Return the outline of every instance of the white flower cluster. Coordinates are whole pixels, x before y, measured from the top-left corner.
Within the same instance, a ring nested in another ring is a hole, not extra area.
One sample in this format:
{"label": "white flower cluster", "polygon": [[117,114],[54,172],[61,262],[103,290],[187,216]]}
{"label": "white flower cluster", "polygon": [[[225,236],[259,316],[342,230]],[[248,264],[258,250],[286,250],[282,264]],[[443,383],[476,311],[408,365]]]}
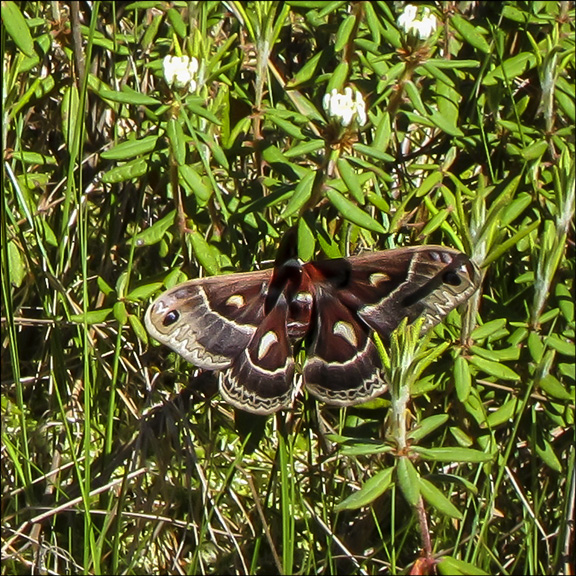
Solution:
{"label": "white flower cluster", "polygon": [[345,87],[343,95],[335,89],[325,95],[323,101],[323,105],[324,109],[330,118],[339,122],[343,127],[347,127],[355,120],[357,125],[361,126],[365,124],[367,120],[366,109],[362,95],[358,90],[353,91],[351,87]]}
{"label": "white flower cluster", "polygon": [[178,89],[187,88],[190,93],[194,92],[197,86],[196,77],[199,67],[198,61],[195,57],[181,56],[166,56],[163,61],[163,70],[165,79],[169,87],[173,86]]}
{"label": "white flower cluster", "polygon": [[437,20],[428,7],[423,7],[421,17],[417,19],[418,11],[417,5],[407,4],[403,12],[398,18],[397,23],[400,28],[404,30],[406,34],[412,34],[422,40],[425,40],[429,38],[437,28]]}

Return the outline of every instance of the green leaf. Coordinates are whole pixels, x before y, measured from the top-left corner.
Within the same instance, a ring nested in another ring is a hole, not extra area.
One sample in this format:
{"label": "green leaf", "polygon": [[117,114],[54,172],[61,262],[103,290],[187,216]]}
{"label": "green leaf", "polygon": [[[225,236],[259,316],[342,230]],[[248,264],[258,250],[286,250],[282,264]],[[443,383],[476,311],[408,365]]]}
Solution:
{"label": "green leaf", "polygon": [[182,126],[175,118],[170,118],[167,124],[167,135],[170,143],[172,154],[178,165],[184,165],[186,160],[186,140]]}
{"label": "green leaf", "polygon": [[19,288],[27,274],[26,268],[21,252],[13,241],[9,241],[7,246],[8,258],[8,269],[9,279],[12,286]]}
{"label": "green leaf", "polygon": [[397,461],[396,472],[398,484],[405,498],[412,507],[416,507],[418,503],[420,495],[420,476],[409,458],[405,456],[400,456]]}
{"label": "green leaf", "polygon": [[536,452],[538,455],[546,465],[556,472],[562,473],[563,467],[560,461],[556,455],[552,447],[548,441],[544,438],[540,438],[536,446]]}
{"label": "green leaf", "polygon": [[491,50],[488,43],[484,37],[471,22],[458,14],[454,14],[450,20],[450,24],[458,31],[463,40],[484,53],[489,54]]}
{"label": "green leaf", "polygon": [[438,572],[443,576],[489,576],[490,573],[488,573],[467,562],[448,556],[442,556],[436,565]]}
{"label": "green leaf", "polygon": [[79,116],[79,97],[78,90],[75,84],[72,85],[65,88],[62,100],[62,116],[61,123],[63,136],[69,148],[72,147],[74,142],[76,142],[76,131],[80,129],[81,125],[81,120]]}
{"label": "green leaf", "polygon": [[355,171],[349,163],[343,158],[339,158],[337,162],[338,169],[343,180],[348,190],[357,202],[361,205],[365,204],[365,199],[361,184]]}
{"label": "green leaf", "polygon": [[519,359],[521,350],[519,346],[514,346],[504,349],[497,350],[487,349],[474,345],[469,348],[471,352],[488,360],[499,362],[514,361]]}
{"label": "green leaf", "polygon": [[305,218],[300,218],[298,222],[298,256],[304,261],[309,261],[314,257],[315,243],[315,238],[310,226]]}
{"label": "green leaf", "polygon": [[349,66],[347,62],[342,61],[338,64],[333,72],[330,77],[328,85],[326,89],[326,93],[330,93],[334,89],[340,92],[348,77],[349,71]]}
{"label": "green leaf", "polygon": [[151,135],[141,139],[125,141],[101,153],[101,157],[110,160],[124,160],[148,154],[155,149],[159,136],[155,135]]}
{"label": "green leaf", "polygon": [[166,13],[167,18],[177,35],[182,39],[186,38],[188,35],[187,27],[184,21],[180,12],[174,8],[169,8]]}
{"label": "green leaf", "polygon": [[130,292],[124,297],[126,301],[135,302],[141,302],[146,300],[159,289],[164,285],[160,282],[155,282],[147,284],[137,287]]}
{"label": "green leaf", "polygon": [[193,251],[198,261],[210,275],[216,275],[220,273],[220,268],[218,260],[215,257],[211,247],[202,234],[201,234],[196,230],[192,230],[187,236],[191,242]]}
{"label": "green leaf", "polygon": [[555,350],[560,354],[574,358],[576,355],[576,348],[574,342],[567,339],[562,339],[556,334],[552,334],[545,338],[546,345]]}
{"label": "green leaf", "polygon": [[548,374],[540,379],[538,383],[539,388],[549,396],[564,401],[570,401],[574,402],[574,393],[569,391],[568,387],[563,385],[556,377],[551,374]]}
{"label": "green leaf", "polygon": [[360,227],[375,232],[383,234],[386,232],[383,226],[360,208],[347,199],[334,189],[330,187],[326,189],[326,195],[330,201],[336,208],[340,212],[343,217]]}
{"label": "green leaf", "polygon": [[489,428],[494,428],[503,424],[510,422],[514,419],[518,405],[518,400],[516,397],[512,397],[499,408],[495,411],[489,414],[487,420],[487,424]]}
{"label": "green leaf", "polygon": [[200,206],[205,206],[208,202],[212,194],[212,189],[206,185],[205,180],[200,175],[192,166],[186,164],[179,167],[179,173],[196,197]]}
{"label": "green leaf", "polygon": [[115,319],[119,322],[120,326],[124,326],[126,324],[128,316],[125,303],[124,301],[117,301],[113,307],[113,312]]}
{"label": "green leaf", "polygon": [[345,18],[339,28],[336,34],[336,38],[334,48],[335,52],[340,52],[349,43],[350,35],[354,28],[357,18],[356,14],[351,14]]}
{"label": "green leaf", "polygon": [[151,226],[140,232],[136,236],[135,241],[137,247],[152,245],[158,243],[164,236],[166,232],[174,223],[174,219],[176,215],[176,210],[172,210],[165,216],[156,222]]}
{"label": "green leaf", "polygon": [[31,57],[35,56],[34,43],[25,19],[20,11],[18,3],[11,1],[2,1],[1,18],[6,31],[10,36],[16,45],[26,56]]}
{"label": "green leaf", "polygon": [[137,158],[126,163],[111,169],[103,175],[102,180],[104,183],[111,184],[115,184],[139,178],[145,174],[146,174],[149,169],[149,161],[145,158]]}
{"label": "green leaf", "polygon": [[441,462],[459,462],[480,463],[492,460],[492,456],[481,451],[459,447],[450,447],[428,448],[417,446],[413,446],[411,450],[426,460]]}
{"label": "green leaf", "polygon": [[313,188],[314,181],[316,176],[316,172],[311,170],[307,170],[306,174],[301,178],[288,203],[281,216],[284,221],[300,210],[308,201],[311,197]]}
{"label": "green leaf", "polygon": [[274,114],[267,114],[267,118],[268,118],[279,128],[286,134],[291,137],[297,140],[304,140],[306,137],[301,128],[296,125],[288,120],[282,118]]}
{"label": "green leaf", "polygon": [[453,436],[458,443],[460,447],[469,448],[474,444],[474,440],[466,433],[459,428],[454,426],[450,427],[450,431]]}
{"label": "green leaf", "polygon": [[360,490],[354,493],[335,507],[336,512],[344,510],[354,510],[369,505],[386,491],[391,486],[394,468],[391,467],[381,471],[368,480]]}
{"label": "green leaf", "polygon": [[412,430],[408,433],[408,438],[414,442],[419,442],[424,438],[446,423],[450,417],[446,414],[438,414],[426,418],[421,422]]}
{"label": "green leaf", "polygon": [[70,316],[70,321],[74,323],[83,324],[85,320],[85,323],[89,325],[97,324],[105,322],[107,318],[113,310],[112,308],[97,309],[99,310],[88,311],[85,316],[82,314],[75,314]]}
{"label": "green leaf", "polygon": [[157,99],[132,89],[127,86],[123,86],[121,91],[116,91],[103,88],[95,91],[102,98],[111,101],[127,105],[142,106],[159,106],[163,103]]}
{"label": "green leaf", "polygon": [[290,82],[288,82],[287,87],[289,90],[294,88],[301,84],[306,83],[315,77],[319,62],[323,55],[324,54],[320,51],[311,58],[307,60],[305,64],[302,67],[296,74]]}
{"label": "green leaf", "polygon": [[459,129],[455,122],[457,118],[456,116],[450,116],[442,113],[434,111],[429,116],[433,123],[445,133],[451,136],[464,137],[464,133]]}
{"label": "green leaf", "polygon": [[360,143],[356,143],[353,145],[353,149],[361,154],[362,154],[383,162],[390,163],[395,162],[394,157],[383,150],[373,146],[368,146]]}
{"label": "green leaf", "polygon": [[466,402],[470,394],[471,386],[471,377],[468,362],[463,356],[457,356],[454,367],[454,372],[455,386],[458,398],[462,402]]}
{"label": "green leaf", "polygon": [[506,78],[508,82],[512,82],[515,79],[522,76],[525,71],[532,68],[536,65],[536,57],[534,54],[527,52],[523,52],[506,60],[500,65],[486,75],[483,81],[484,86],[490,86],[494,85],[500,80]]}
{"label": "green leaf", "polygon": [[472,356],[469,361],[479,369],[490,375],[503,380],[508,380],[517,382],[521,380],[520,376],[517,373],[507,366],[498,362],[487,360],[478,356]]}
{"label": "green leaf", "polygon": [[462,514],[442,492],[433,484],[425,478],[420,477],[419,481],[420,483],[420,492],[423,498],[440,512],[445,515],[452,518],[458,519],[462,519]]}
{"label": "green leaf", "polygon": [[148,342],[148,337],[147,332],[139,318],[135,314],[131,314],[127,317],[132,328],[136,335],[140,340],[144,342]]}

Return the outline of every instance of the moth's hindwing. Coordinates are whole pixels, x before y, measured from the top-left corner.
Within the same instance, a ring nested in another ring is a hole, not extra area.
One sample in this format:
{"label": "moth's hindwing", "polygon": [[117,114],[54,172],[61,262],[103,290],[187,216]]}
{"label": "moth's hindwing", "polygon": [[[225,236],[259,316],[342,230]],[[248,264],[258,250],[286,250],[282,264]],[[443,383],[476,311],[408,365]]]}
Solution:
{"label": "moth's hindwing", "polygon": [[285,295],[281,294],[268,315],[264,318],[248,345],[234,361],[231,367],[222,373],[220,381],[220,389],[224,398],[232,404],[245,410],[261,414],[269,414],[290,406],[293,400],[293,388],[294,365],[293,352],[287,331],[287,313],[288,307]]}
{"label": "moth's hindwing", "polygon": [[338,299],[338,295],[320,286],[316,290],[316,301],[317,311],[310,344],[307,350],[307,358],[303,368],[303,378],[306,389],[319,399],[328,403],[345,406],[364,402],[384,392],[387,386],[381,376],[381,362],[376,348],[370,337],[371,329]]}

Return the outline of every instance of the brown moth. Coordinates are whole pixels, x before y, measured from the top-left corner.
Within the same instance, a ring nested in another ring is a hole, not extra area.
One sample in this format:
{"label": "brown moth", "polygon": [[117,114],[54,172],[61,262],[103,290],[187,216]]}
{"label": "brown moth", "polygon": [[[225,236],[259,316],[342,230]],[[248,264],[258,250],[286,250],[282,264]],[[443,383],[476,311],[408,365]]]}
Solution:
{"label": "brown moth", "polygon": [[220,370],[220,390],[223,397],[236,408],[259,414],[269,414],[291,405],[296,388],[293,381],[295,369],[293,346],[302,341],[307,353],[302,369],[303,384],[308,391],[324,402],[344,406],[365,402],[385,391],[381,360],[371,337],[373,330],[386,342],[394,330],[405,317],[410,322],[423,315],[425,331],[440,322],[452,309],[466,301],[479,287],[478,267],[462,252],[439,246],[423,246],[380,251],[354,257],[304,263],[295,258],[278,262],[273,269],[191,280],[164,292],[147,310],[144,323],[152,337],[171,348],[197,367],[210,370]]}

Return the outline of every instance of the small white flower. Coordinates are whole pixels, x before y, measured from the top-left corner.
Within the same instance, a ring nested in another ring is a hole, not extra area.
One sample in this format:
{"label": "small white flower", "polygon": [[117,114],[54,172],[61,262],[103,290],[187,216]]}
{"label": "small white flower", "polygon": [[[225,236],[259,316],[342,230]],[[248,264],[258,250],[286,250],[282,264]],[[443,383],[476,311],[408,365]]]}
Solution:
{"label": "small white flower", "polygon": [[195,57],[181,56],[166,56],[163,61],[163,70],[165,79],[169,87],[173,86],[178,89],[187,88],[189,92],[195,92],[197,85],[195,78],[200,65]]}
{"label": "small white flower", "polygon": [[349,127],[354,120],[358,126],[364,125],[367,120],[365,105],[362,95],[359,91],[353,91],[351,87],[346,87],[342,95],[335,89],[325,95],[323,101],[323,105],[324,109],[330,118],[335,120],[340,123],[343,127]]}
{"label": "small white flower", "polygon": [[418,19],[418,8],[414,5],[408,4],[405,8],[402,14],[398,17],[397,24],[407,34],[411,34],[423,40],[427,39],[433,34],[437,27],[437,20],[428,7],[424,7]]}

